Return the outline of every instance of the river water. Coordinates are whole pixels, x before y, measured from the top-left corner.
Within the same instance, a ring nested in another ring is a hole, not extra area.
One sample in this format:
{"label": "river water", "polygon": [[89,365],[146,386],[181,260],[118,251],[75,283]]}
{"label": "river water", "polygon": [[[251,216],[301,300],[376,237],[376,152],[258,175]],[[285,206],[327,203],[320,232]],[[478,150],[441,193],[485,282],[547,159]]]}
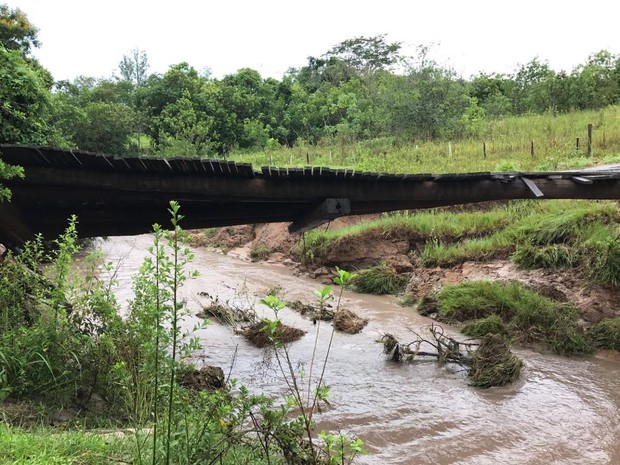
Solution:
{"label": "river water", "polygon": [[[387,361],[377,340],[385,333],[393,333],[401,342],[414,340],[412,332],[432,322],[409,309],[399,306],[396,299],[345,292],[343,306],[370,320],[368,326],[358,335],[336,333],[325,375],[326,383],[331,386],[330,407],[317,417],[320,428],[347,432],[362,438],[369,453],[355,462],[362,464],[609,464],[620,465],[620,359],[615,355],[569,359],[522,349],[515,351],[526,364],[520,381],[511,386],[482,390],[469,387],[463,373],[438,367],[433,363],[396,364]],[[186,283],[181,292],[194,314],[211,300],[200,294],[205,292],[224,301],[255,306],[259,313],[266,311],[258,302],[270,287],[282,286],[285,300],[312,301],[312,291],[323,286],[313,280],[293,276],[290,268],[277,264],[252,263],[233,257],[198,249],[191,268],[199,270],[201,276]],[[196,361],[219,366],[253,390],[278,395],[284,392],[284,383],[269,352],[254,347],[229,329],[213,322],[197,332],[205,348]],[[151,243],[151,235],[111,238],[100,245],[110,260],[117,265],[117,296],[123,304],[131,297],[131,278],[137,271]],[[285,308],[281,315],[284,322],[305,330],[308,334],[291,345],[292,360],[307,373],[317,328],[319,332],[319,359],[323,359],[331,331],[329,324],[316,325]],[[185,323],[188,327],[203,320],[190,316]]]}

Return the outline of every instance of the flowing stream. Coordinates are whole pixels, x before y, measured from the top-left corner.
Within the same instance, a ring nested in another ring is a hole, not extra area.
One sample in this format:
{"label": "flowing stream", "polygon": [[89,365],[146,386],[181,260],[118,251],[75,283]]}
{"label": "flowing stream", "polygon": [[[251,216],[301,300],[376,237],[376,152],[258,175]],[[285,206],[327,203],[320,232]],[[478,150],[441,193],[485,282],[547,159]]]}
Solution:
{"label": "flowing stream", "polygon": [[[343,306],[368,319],[369,323],[359,335],[336,333],[325,375],[326,383],[331,386],[330,407],[317,417],[320,428],[351,433],[363,439],[369,453],[355,463],[366,464],[620,464],[620,357],[613,355],[570,359],[521,349],[515,351],[526,363],[520,382],[507,387],[480,390],[469,387],[463,373],[439,367],[434,363],[395,364],[387,361],[377,340],[385,333],[392,333],[401,341],[414,340],[411,331],[432,322],[409,309],[399,306],[396,299],[345,292]],[[290,268],[277,264],[254,263],[199,249],[191,268],[199,270],[202,276],[185,283],[182,292],[194,315],[209,299],[198,293],[205,292],[222,300],[255,305],[258,312],[265,311],[258,302],[268,289],[280,286],[286,300],[313,301],[312,291],[323,286],[310,279],[293,276]],[[220,366],[252,390],[277,395],[284,393],[284,383],[269,352],[254,347],[226,327],[213,323],[197,332],[205,348],[197,361]],[[151,235],[111,238],[100,245],[110,260],[117,264],[118,297],[124,306],[131,297],[131,278],[137,271],[152,241]],[[291,345],[292,359],[307,373],[316,333],[319,329],[319,360],[323,359],[331,331],[330,324],[314,325],[291,310],[284,309],[281,315],[284,322],[307,331],[303,339]],[[203,320],[192,316],[184,323],[189,326]]]}

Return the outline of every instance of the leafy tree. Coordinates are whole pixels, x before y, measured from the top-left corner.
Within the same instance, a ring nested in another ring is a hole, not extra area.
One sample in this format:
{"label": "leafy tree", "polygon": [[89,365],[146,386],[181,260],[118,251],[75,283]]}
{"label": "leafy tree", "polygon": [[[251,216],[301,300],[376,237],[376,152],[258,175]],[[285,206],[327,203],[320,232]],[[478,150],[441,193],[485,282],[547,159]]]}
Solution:
{"label": "leafy tree", "polygon": [[333,47],[326,55],[328,57],[337,57],[347,64],[365,75],[370,75],[379,70],[389,70],[396,64],[402,61],[400,50],[403,45],[399,42],[386,43],[386,34],[376,36],[368,37],[361,36],[346,40]]}
{"label": "leafy tree", "polygon": [[129,144],[129,138],[133,134],[136,121],[135,112],[129,107],[121,103],[90,102],[84,109],[84,114],[76,118],[72,138],[79,148],[83,150],[108,153],[121,155],[127,153]]}
{"label": "leafy tree", "polygon": [[122,80],[133,83],[135,86],[139,87],[145,83],[149,66],[146,52],[138,48],[134,48],[129,55],[124,55],[123,58],[119,64],[119,68]]}
{"label": "leafy tree", "polygon": [[28,55],[33,47],[39,47],[40,44],[37,39],[38,29],[33,26],[28,19],[25,13],[18,9],[11,9],[5,4],[0,4],[0,45],[9,50],[16,50],[20,52],[22,56]]}
{"label": "leafy tree", "polygon": [[58,142],[56,136],[49,126],[48,121],[50,110],[50,94],[47,85],[47,76],[38,67],[34,67],[24,58],[18,50],[10,50],[0,47],[0,143],[46,144],[53,141]]}

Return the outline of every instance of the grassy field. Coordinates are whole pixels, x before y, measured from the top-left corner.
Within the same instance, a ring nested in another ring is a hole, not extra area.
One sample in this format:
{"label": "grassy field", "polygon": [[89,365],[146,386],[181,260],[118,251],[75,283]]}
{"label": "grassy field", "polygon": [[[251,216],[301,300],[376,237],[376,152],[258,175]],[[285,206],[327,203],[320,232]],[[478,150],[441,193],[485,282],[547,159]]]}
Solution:
{"label": "grassy field", "polygon": [[[506,171],[543,171],[567,169],[576,169],[595,164],[620,162],[620,106],[615,106],[597,111],[576,112],[555,116],[551,114],[512,117],[482,122],[475,137],[461,140],[423,141],[401,141],[392,137],[356,142],[332,140],[324,141],[317,146],[312,146],[301,143],[292,148],[280,148],[245,153],[237,152],[231,154],[228,159],[252,164],[256,167],[263,166],[297,167],[309,165],[339,168],[351,168],[361,171],[369,171],[399,173],[428,173]],[[592,157],[586,157],[587,124],[593,124]],[[576,140],[580,137],[580,149],[576,149]],[[534,145],[534,156],[530,155],[532,141]],[[483,153],[483,143],[486,143],[486,158]]]}

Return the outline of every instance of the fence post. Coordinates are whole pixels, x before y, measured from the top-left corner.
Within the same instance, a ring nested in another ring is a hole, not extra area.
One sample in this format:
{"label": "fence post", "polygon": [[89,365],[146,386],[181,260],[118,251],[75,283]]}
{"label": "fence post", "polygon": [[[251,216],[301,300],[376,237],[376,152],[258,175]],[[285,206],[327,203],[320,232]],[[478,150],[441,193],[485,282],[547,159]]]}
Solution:
{"label": "fence post", "polygon": [[452,145],[450,141],[448,144],[448,153],[450,158],[452,158]]}
{"label": "fence post", "polygon": [[589,158],[592,154],[592,132],[593,126],[591,122],[587,127],[587,138],[588,136],[587,143],[587,155]]}
{"label": "fence post", "polygon": [[532,157],[536,156],[535,155],[534,142],[532,139],[531,144],[530,150],[531,156]]}
{"label": "fence post", "polygon": [[576,150],[579,151],[580,149],[580,139],[578,136],[576,139]]}
{"label": "fence post", "polygon": [[311,164],[310,163],[310,160],[309,153],[308,151],[306,155],[307,161],[307,165]]}
{"label": "fence post", "polygon": [[486,142],[483,142],[483,158],[487,159],[486,158],[487,156],[486,143]]}

